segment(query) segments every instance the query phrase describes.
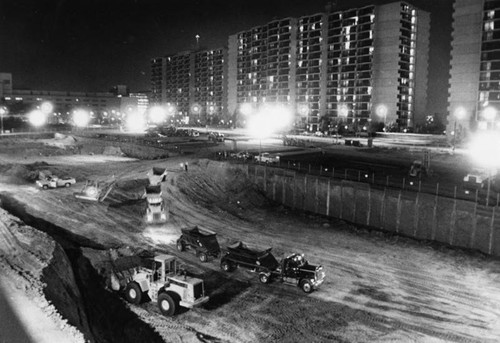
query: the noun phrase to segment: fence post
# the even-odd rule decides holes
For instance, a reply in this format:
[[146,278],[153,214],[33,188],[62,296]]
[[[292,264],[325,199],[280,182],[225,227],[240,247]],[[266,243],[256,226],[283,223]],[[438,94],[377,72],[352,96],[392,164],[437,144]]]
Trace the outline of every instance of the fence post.
[[372,175],[372,184],[375,184],[375,177],[373,172]]
[[405,180],[406,182],[405,178],[403,178],[403,182],[402,187],[403,191],[405,188]]
[[494,225],[495,217],[496,207],[493,207],[491,220],[490,225],[489,243],[488,252],[491,256],[492,252],[494,229]]
[[387,175],[386,180],[386,187],[390,186],[389,185],[389,175]]
[[330,191],[331,184],[331,180],[328,180],[327,191],[326,208],[326,216],[330,216],[330,195],[331,189]]
[[418,192],[420,193],[421,191],[421,180],[419,180]]
[[401,210],[401,204],[402,190],[400,190],[398,196],[397,208],[396,221],[396,233],[399,233],[400,224]]
[[361,180],[361,174],[359,170],[358,171],[358,182],[362,181]]
[[335,167],[333,167],[332,170],[332,178],[335,178]]
[[436,196],[438,196],[439,192],[439,183],[436,183]]
[[345,169],[345,171],[344,175],[345,173],[344,178],[346,181],[347,177],[347,169]]
[[322,175],[322,170],[323,168],[321,164],[320,166],[320,170],[319,175]]
[[304,190],[302,198],[303,198],[302,210],[304,210],[305,212],[306,207],[305,209],[306,202],[304,198],[304,197],[307,192],[307,175],[305,175],[304,180]]
[[319,181],[318,177],[316,177],[315,190],[315,213],[318,214],[319,214]]

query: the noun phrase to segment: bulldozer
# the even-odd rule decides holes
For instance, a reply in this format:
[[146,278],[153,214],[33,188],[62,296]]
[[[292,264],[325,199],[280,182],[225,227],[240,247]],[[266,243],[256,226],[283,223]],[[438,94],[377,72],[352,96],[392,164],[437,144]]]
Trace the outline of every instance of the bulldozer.
[[116,184],[116,180],[113,176],[113,180],[109,182],[104,181],[92,180],[87,180],[84,186],[80,192],[75,192],[74,195],[77,199],[86,200],[90,201],[103,202],[112,190]]

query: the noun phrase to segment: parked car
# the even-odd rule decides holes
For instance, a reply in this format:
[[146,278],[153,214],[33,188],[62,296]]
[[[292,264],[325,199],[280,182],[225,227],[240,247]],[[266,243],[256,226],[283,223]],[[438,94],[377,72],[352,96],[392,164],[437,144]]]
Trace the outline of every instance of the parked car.
[[36,184],[40,187],[44,189],[62,187],[69,187],[77,182],[76,181],[75,179],[70,177],[64,177],[60,178],[56,176],[47,176],[46,178],[39,180],[36,181]]
[[280,157],[276,155],[271,154],[267,152],[255,156],[255,161],[258,162],[269,164],[274,164],[279,163],[280,159]]

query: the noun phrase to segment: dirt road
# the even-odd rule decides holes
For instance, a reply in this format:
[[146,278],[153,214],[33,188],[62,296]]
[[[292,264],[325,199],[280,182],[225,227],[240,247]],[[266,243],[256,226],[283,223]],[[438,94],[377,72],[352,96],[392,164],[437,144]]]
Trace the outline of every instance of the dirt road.
[[[0,192],[16,200],[30,214],[55,224],[71,233],[71,239],[80,242],[91,261],[108,248],[150,248],[178,255],[196,272],[203,276],[212,299],[205,307],[185,312],[172,319],[162,317],[152,304],[130,308],[146,322],[153,326],[166,342],[479,342],[497,342],[500,338],[500,268],[498,261],[484,256],[356,228],[340,221],[330,221],[293,212],[269,203],[240,172],[221,163],[184,157],[158,161],[82,161],[83,156],[62,165],[52,165],[47,168],[63,167],[78,179],[77,188],[42,191],[31,184],[12,185],[4,182],[0,184]],[[198,225],[217,232],[222,246],[237,240],[264,247],[272,247],[276,258],[294,252],[303,252],[312,263],[323,264],[328,277],[319,291],[306,295],[297,288],[276,283],[268,285],[259,284],[257,275],[240,269],[229,275],[223,275],[216,260],[202,265],[193,254],[175,251],[175,240],[180,234],[180,228]],[[170,223],[160,228],[144,228],[140,215],[144,204],[140,197],[147,170],[153,165],[165,167],[171,171],[162,187],[170,212]],[[88,175],[107,177],[112,174],[122,180],[104,203],[80,203],[72,195]],[[182,171],[178,164],[189,161],[189,172]]]

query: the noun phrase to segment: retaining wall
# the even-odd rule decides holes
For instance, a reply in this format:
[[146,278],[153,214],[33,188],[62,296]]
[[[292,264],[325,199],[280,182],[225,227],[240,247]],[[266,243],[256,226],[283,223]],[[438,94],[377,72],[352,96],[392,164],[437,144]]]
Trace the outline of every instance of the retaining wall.
[[495,207],[488,207],[472,202],[441,197],[428,194],[386,188],[382,189],[374,188],[369,184],[301,174],[281,169],[256,165],[241,165],[238,167],[244,169],[249,178],[263,190],[268,197],[291,208],[297,209],[345,220],[354,224],[364,225],[418,239],[436,241],[454,246],[478,250],[484,253],[500,257],[500,220],[499,209]]

